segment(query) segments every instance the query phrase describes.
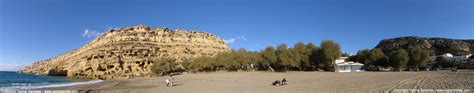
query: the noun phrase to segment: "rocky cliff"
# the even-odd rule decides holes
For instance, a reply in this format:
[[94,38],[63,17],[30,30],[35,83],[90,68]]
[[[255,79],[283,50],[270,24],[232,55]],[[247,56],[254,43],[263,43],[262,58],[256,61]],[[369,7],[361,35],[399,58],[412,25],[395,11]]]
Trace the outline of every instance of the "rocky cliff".
[[175,59],[179,62],[184,59],[202,56],[213,56],[220,52],[227,51],[229,50],[226,43],[217,36],[209,33],[196,31],[175,30],[171,30],[167,28],[152,28],[142,25],[128,27],[117,29],[111,29],[102,34],[90,42],[81,47],[45,60],[39,61],[18,72],[23,73],[33,73],[45,75],[55,75],[71,77],[89,78],[112,79],[138,77],[150,76],[151,72],[150,67],[156,59],[163,58],[170,58]]
[[383,50],[385,52],[400,48],[406,48],[409,46],[413,46],[418,45],[422,47],[424,49],[429,51],[431,55],[438,55],[446,53],[451,53],[455,55],[462,55],[470,53],[474,53],[474,40],[460,40],[456,39],[440,38],[431,38],[412,36],[409,36],[405,37],[401,37],[389,39],[385,39],[381,41],[380,42],[375,48],[379,48]]

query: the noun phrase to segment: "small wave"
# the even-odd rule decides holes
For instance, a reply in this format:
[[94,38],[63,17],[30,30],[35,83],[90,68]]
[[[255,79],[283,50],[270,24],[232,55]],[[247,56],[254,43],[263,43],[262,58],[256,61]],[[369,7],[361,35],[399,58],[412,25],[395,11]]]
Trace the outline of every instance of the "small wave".
[[39,86],[35,86],[31,87],[31,89],[35,89],[48,88],[61,87],[70,86],[81,85],[90,84],[99,83],[103,81],[104,80],[91,80],[93,81],[81,82],[77,82],[62,84],[55,84],[49,85]]
[[71,86],[82,85],[98,83],[102,82],[104,80],[91,80],[93,81],[77,82],[67,83],[59,84],[55,84],[41,85],[37,86],[29,84],[13,84],[17,86],[4,87],[0,87],[0,93],[1,91],[18,90],[25,90],[36,89],[49,88],[62,87]]

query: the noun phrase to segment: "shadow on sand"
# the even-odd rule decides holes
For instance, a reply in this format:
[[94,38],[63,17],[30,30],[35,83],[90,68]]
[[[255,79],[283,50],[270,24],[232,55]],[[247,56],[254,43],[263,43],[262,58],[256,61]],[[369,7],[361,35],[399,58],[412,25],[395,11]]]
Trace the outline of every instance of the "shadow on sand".
[[179,86],[183,85],[183,83],[177,83],[172,85],[174,86],[172,87]]

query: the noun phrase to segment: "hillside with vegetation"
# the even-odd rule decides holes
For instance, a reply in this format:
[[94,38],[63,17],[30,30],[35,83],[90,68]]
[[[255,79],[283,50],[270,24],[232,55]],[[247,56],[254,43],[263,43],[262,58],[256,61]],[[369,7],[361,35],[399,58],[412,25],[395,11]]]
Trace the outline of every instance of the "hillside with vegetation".
[[[448,60],[443,57],[438,56],[446,53],[450,53],[456,55],[463,55],[472,54],[474,50],[474,40],[462,40],[443,38],[431,38],[412,36],[408,36],[406,37],[401,37],[389,39],[385,39],[380,42],[375,48],[371,49],[366,49],[358,51],[357,55],[351,56],[350,60],[361,62],[365,65],[368,70],[380,70],[377,68],[392,68],[399,71],[412,69],[417,70],[424,68],[454,67],[471,68],[469,67],[465,67],[474,64],[472,58],[470,63],[464,63],[456,62],[453,60]],[[430,61],[430,57],[434,56],[440,57]],[[427,65],[431,63],[431,67]]]
[[402,48],[407,48],[410,46],[419,46],[430,53],[430,55],[439,55],[447,53],[450,53],[456,55],[463,55],[470,54],[474,53],[474,40],[462,40],[458,39],[440,38],[432,38],[413,36],[405,36],[407,37],[402,37],[387,39],[385,39],[379,42],[379,44],[374,48],[378,48],[387,53],[387,52]]
[[[178,64],[171,59],[162,59],[153,65],[154,71],[160,75],[165,75],[172,72],[183,71],[182,69],[177,69],[178,66],[184,66],[186,72],[204,72],[227,71],[274,71],[278,72],[293,71],[334,71],[334,62],[336,58],[344,56],[350,58],[347,60],[358,62],[364,64],[366,70],[375,71],[381,70],[381,68],[389,68],[394,71],[415,70],[420,70],[426,68],[429,63],[430,55],[448,53],[466,54],[470,52],[472,40],[459,40],[439,38],[426,38],[410,36],[391,39],[385,39],[373,49],[365,49],[358,51],[356,55],[349,56],[349,54],[341,52],[339,44],[330,40],[323,40],[319,47],[312,43],[306,43],[298,42],[293,46],[289,46],[285,44],[281,44],[275,47],[269,46],[262,50],[258,51],[249,51],[245,49],[231,50],[232,51],[223,52],[211,57],[208,56],[188,59]],[[447,67],[452,67],[456,66],[455,62],[444,61],[440,60],[439,65]]]

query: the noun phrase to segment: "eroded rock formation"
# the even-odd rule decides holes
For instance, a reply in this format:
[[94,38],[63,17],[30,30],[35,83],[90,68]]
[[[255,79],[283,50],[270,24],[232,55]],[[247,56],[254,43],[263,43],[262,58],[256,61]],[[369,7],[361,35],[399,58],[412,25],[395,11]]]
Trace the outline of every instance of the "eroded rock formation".
[[171,58],[175,59],[179,62],[184,59],[202,56],[213,56],[220,52],[227,51],[229,50],[226,43],[221,39],[218,36],[204,32],[179,30],[171,30],[167,28],[152,28],[142,25],[135,26],[117,29],[111,29],[101,35],[90,42],[79,48],[42,61],[36,62],[32,65],[18,72],[23,73],[35,73],[45,75],[55,75],[73,77],[89,78],[112,79],[138,77],[150,76],[151,72],[150,67],[154,61],[160,58]]

